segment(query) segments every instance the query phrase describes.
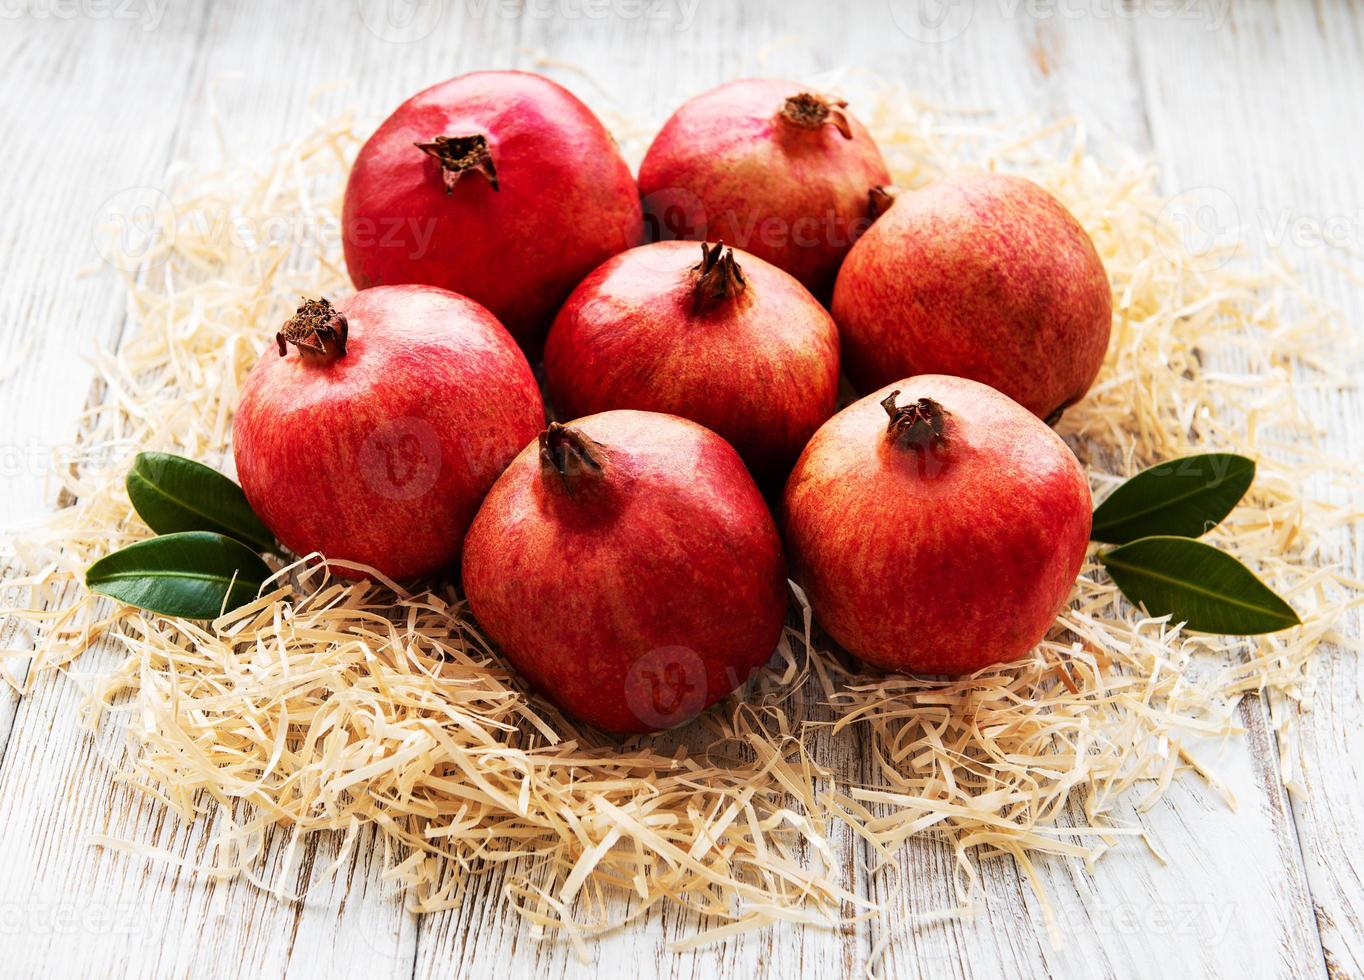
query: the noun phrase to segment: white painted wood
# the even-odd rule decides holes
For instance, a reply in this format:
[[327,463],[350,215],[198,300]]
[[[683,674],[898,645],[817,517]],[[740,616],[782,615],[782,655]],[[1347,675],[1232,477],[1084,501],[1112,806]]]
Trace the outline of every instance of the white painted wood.
[[[105,198],[127,186],[157,183],[169,159],[215,159],[206,113],[208,80],[243,72],[216,90],[237,153],[246,160],[288,137],[314,87],[339,79],[352,83],[328,104],[356,104],[371,122],[419,86],[472,67],[536,67],[543,53],[586,70],[548,69],[598,107],[659,118],[689,94],[743,73],[804,75],[851,65],[901,79],[937,101],[1054,116],[1078,113],[1095,133],[1152,152],[1170,169],[1171,191],[1206,184],[1224,188],[1244,211],[1352,218],[1363,235],[1359,94],[1364,88],[1360,8],[1343,3],[1181,7],[1100,3],[1056,5],[992,0],[947,4],[938,29],[915,19],[909,0],[857,4],[689,2],[606,6],[607,17],[577,2],[448,1],[409,6],[365,1],[356,5],[227,3],[168,9],[155,29],[85,13],[67,22],[20,15],[0,31],[0,79],[7,93],[0,135],[7,223],[0,231],[7,283],[0,293],[0,370],[29,343],[34,353],[0,385],[0,448],[68,442],[89,385],[79,352],[116,336],[122,318],[117,286],[109,276],[73,282],[71,272],[94,256],[87,227]],[[1045,976],[1307,976],[1364,974],[1364,887],[1357,868],[1364,808],[1359,664],[1344,654],[1326,663],[1313,711],[1276,742],[1266,710],[1252,699],[1242,709],[1248,739],[1225,747],[1218,767],[1241,802],[1236,813],[1188,783],[1142,819],[1172,859],[1164,868],[1137,847],[1112,853],[1090,874],[1062,862],[1042,862],[1041,874],[1060,911],[1065,949],[1052,950],[1026,879],[1008,860],[985,865],[985,906],[976,921],[916,925],[916,918],[951,904],[948,863],[937,845],[915,841],[904,852],[908,883],[886,920],[838,933],[787,927],[689,953],[668,954],[665,943],[695,931],[695,920],[667,911],[595,945],[584,968],[564,943],[537,943],[500,902],[500,872],[482,879],[457,911],[417,918],[381,892],[373,858],[362,846],[337,880],[319,880],[327,848],[311,849],[281,884],[307,894],[299,904],[83,845],[88,833],[144,839],[194,862],[212,827],[185,827],[111,780],[96,743],[74,726],[75,687],[60,680],[0,709],[0,827],[0,910],[8,939],[5,971],[54,975],[118,974],[695,976],[802,975]],[[1358,393],[1320,392],[1311,396],[1339,449],[1360,446],[1364,416]],[[41,467],[7,470],[0,459],[7,521],[32,517],[42,500]],[[1318,291],[1364,322],[1358,284],[1320,265],[1309,275]],[[886,886],[858,872],[868,855],[853,840],[838,840],[850,874],[874,895]],[[1289,804],[1277,757],[1282,751],[1313,791]],[[1354,569],[1364,568],[1359,540],[1340,546]],[[862,766],[857,745],[842,746],[848,768]],[[96,652],[81,669],[97,671],[109,656]]]
[[[1236,7],[1225,29],[1203,41],[1140,27],[1146,101],[1162,153],[1175,174],[1171,191],[1210,186],[1228,194],[1244,224],[1247,244],[1266,254],[1275,250],[1302,269],[1313,291],[1338,308],[1358,333],[1364,314],[1359,277],[1364,268],[1364,199],[1357,163],[1364,158],[1364,136],[1357,125],[1364,74],[1359,6],[1279,4]],[[1364,850],[1364,785],[1360,663],[1356,655],[1339,653],[1317,665],[1315,696],[1303,716],[1286,704],[1277,707],[1293,723],[1276,745],[1306,791],[1292,798],[1292,810],[1324,950],[1323,963],[1332,976],[1364,975],[1364,879],[1358,861]],[[1333,450],[1364,462],[1364,407],[1357,387],[1350,391],[1308,391],[1304,395]],[[1346,567],[1360,568],[1361,540],[1340,534],[1332,551]],[[1346,629],[1358,643],[1360,624],[1356,616]],[[1337,238],[1345,249],[1329,248],[1320,237]],[[1354,377],[1362,378],[1356,353]],[[1319,480],[1315,492],[1329,493]]]

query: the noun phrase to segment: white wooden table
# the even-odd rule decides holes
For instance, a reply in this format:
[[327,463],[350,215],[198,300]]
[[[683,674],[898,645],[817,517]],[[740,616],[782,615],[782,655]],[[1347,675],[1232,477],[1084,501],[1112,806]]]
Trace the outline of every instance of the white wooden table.
[[[412,91],[471,68],[533,66],[540,54],[590,69],[591,77],[550,69],[594,105],[658,118],[686,96],[743,73],[800,76],[848,64],[902,80],[937,102],[1051,116],[1079,114],[1098,140],[1119,140],[1161,163],[1170,193],[1212,186],[1232,198],[1251,240],[1304,260],[1314,290],[1364,324],[1360,255],[1364,242],[1364,5],[1343,0],[1134,0],[929,0],[922,18],[911,0],[729,2],[718,0],[369,0],[327,3],[136,0],[5,0],[0,9],[0,518],[9,527],[36,519],[49,504],[44,478],[51,452],[69,448],[93,372],[83,358],[96,345],[116,345],[125,319],[114,275],[75,276],[96,259],[90,227],[104,200],[128,187],[158,186],[172,160],[217,161],[207,109],[214,97],[229,121],[233,152],[248,159],[287,139],[304,118],[306,96],[321,84],[341,79],[368,127]],[[593,963],[578,965],[567,945],[535,942],[499,901],[500,877],[487,877],[458,911],[418,918],[380,886],[376,858],[363,853],[334,881],[320,879],[327,854],[310,854],[291,879],[304,901],[281,903],[240,881],[220,882],[89,846],[90,834],[138,837],[194,862],[211,827],[182,825],[112,778],[98,742],[76,728],[76,685],[52,680],[22,699],[0,690],[0,972],[6,975],[713,976],[861,975],[1134,977],[1221,976],[1364,977],[1364,686],[1354,653],[1323,658],[1313,708],[1280,745],[1261,701],[1249,699],[1241,714],[1249,735],[1226,746],[1217,766],[1240,802],[1234,812],[1197,787],[1177,786],[1144,820],[1170,860],[1164,867],[1138,846],[1117,850],[1089,872],[1059,860],[1042,864],[1043,884],[1056,896],[1065,948],[1051,948],[1029,885],[1009,861],[986,863],[984,909],[974,922],[916,920],[950,903],[948,872],[936,850],[913,844],[905,856],[911,880],[893,915],[843,933],[781,928],[680,955],[665,946],[696,926],[672,912],[592,947]],[[1337,452],[1364,447],[1364,404],[1358,391],[1307,393]],[[1291,759],[1308,793],[1287,794],[1280,757]],[[1360,574],[1361,541],[1349,548]]]

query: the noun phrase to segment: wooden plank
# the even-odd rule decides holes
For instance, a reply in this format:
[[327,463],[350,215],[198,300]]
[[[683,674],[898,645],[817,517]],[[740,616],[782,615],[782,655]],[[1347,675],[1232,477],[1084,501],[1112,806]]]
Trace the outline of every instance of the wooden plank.
[[[98,248],[94,227],[128,200],[128,190],[156,182],[169,161],[172,143],[185,118],[185,83],[191,77],[205,19],[202,11],[179,7],[156,20],[156,30],[144,30],[151,21],[111,16],[64,19],[14,18],[0,34],[0,84],[6,92],[6,110],[0,117],[0,155],[5,176],[0,205],[7,219],[0,225],[0,254],[4,259],[6,289],[0,292],[0,396],[7,406],[0,416],[0,534],[33,523],[51,506],[55,487],[51,478],[54,462],[70,462],[76,450],[77,415],[86,404],[94,371],[87,354],[115,343],[125,320],[122,287]],[[8,742],[21,699],[8,685],[0,685],[0,757]],[[6,623],[0,633],[5,650],[24,650],[24,640]],[[11,675],[23,679],[28,664],[8,658]],[[0,578],[18,573],[7,565]],[[126,63],[129,53],[143,56]]]
[[[985,906],[974,922],[929,924],[910,937],[897,923],[946,903],[938,877],[948,872],[940,855],[932,876],[917,878],[888,922],[889,938],[882,961],[888,974],[921,972],[928,975],[983,976],[1255,974],[1271,963],[1277,973],[1300,976],[1319,972],[1318,949],[1291,822],[1270,754],[1255,749],[1269,743],[1264,711],[1248,703],[1241,713],[1249,738],[1226,747],[1216,770],[1242,804],[1234,813],[1195,785],[1179,784],[1150,813],[1120,812],[1119,816],[1147,827],[1170,861],[1162,868],[1141,846],[1127,846],[1107,855],[1091,873],[1064,860],[1044,860],[1038,867],[1042,888],[1055,901],[1063,949],[1051,948],[1036,895],[1010,861],[988,862],[983,869]],[[923,56],[903,59],[919,65],[938,64],[941,75],[917,84],[932,99],[1052,118],[1075,115],[1085,123],[1095,149],[1105,156],[1119,143],[1146,154],[1152,147],[1139,62],[1128,20],[1068,15],[1059,9],[976,4],[970,24],[949,42],[919,46]],[[1206,30],[1196,18],[1172,26],[1179,31]]]
[[[1301,270],[1311,291],[1336,307],[1351,326],[1364,322],[1364,303],[1359,288],[1364,268],[1364,222],[1358,161],[1364,158],[1364,139],[1357,124],[1357,100],[1347,96],[1364,86],[1364,14],[1357,5],[1342,3],[1236,5],[1225,29],[1206,39],[1141,30],[1141,49],[1154,126],[1161,135],[1162,154],[1173,162],[1179,191],[1186,189],[1232,201],[1247,244],[1265,256],[1277,251]],[[1300,715],[1291,704],[1274,706],[1286,726],[1273,749],[1287,760],[1288,776],[1304,790],[1290,798],[1328,968],[1332,976],[1364,975],[1364,878],[1357,859],[1364,849],[1364,787],[1358,760],[1364,757],[1364,736],[1359,723],[1363,693],[1357,652],[1336,651],[1317,662],[1310,711]],[[1325,444],[1341,456],[1358,458],[1364,439],[1364,407],[1358,385],[1364,374],[1357,352],[1340,351],[1356,385],[1348,390],[1305,390],[1302,399],[1325,432]],[[1323,556],[1356,571],[1363,567],[1360,535],[1335,534]],[[1346,494],[1318,478],[1310,489],[1343,502]],[[1346,628],[1357,645],[1361,634],[1358,615]]]
[[52,503],[46,494],[53,455],[71,457],[76,417],[84,405],[93,371],[81,354],[113,343],[124,318],[122,288],[113,275],[81,276],[90,267],[106,272],[93,235],[93,223],[118,204],[120,192],[157,182],[168,162],[172,138],[184,122],[185,90],[205,19],[202,10],[182,6],[167,10],[154,30],[143,30],[144,22],[114,17],[79,17],[67,20],[7,15],[0,37],[0,83],[7,95],[0,121],[0,144],[5,176],[0,199],[6,219],[0,226],[0,254],[6,257],[5,288],[0,294],[0,394],[7,408],[0,416],[0,531],[36,521]]
[[[54,678],[16,706],[7,756],[0,768],[0,817],[7,829],[0,841],[0,893],[8,897],[20,950],[5,964],[19,975],[46,972],[54,963],[71,976],[117,972],[135,975],[345,973],[400,977],[410,975],[417,919],[381,887],[372,840],[362,838],[336,878],[323,877],[332,844],[309,844],[288,868],[283,839],[273,839],[262,864],[265,879],[305,900],[283,903],[242,880],[226,882],[88,846],[90,834],[149,842],[185,861],[200,862],[214,825],[202,821],[184,827],[160,807],[112,779],[114,769],[101,762],[94,742],[76,726],[77,686]],[[511,56],[515,23],[502,18],[446,23],[427,46],[413,47],[391,41],[381,20],[373,32],[359,19],[322,20],[323,5],[252,4],[201,8],[203,16],[118,42],[101,22],[72,22],[86,32],[58,45],[49,38],[54,24],[19,21],[16,53],[53,62],[16,62],[51,89],[20,130],[40,133],[52,118],[72,117],[58,135],[89,152],[53,173],[49,209],[57,211],[61,187],[79,185],[84,168],[99,173],[98,160],[116,160],[121,168],[101,173],[101,193],[70,215],[74,227],[64,235],[32,234],[44,241],[89,241],[88,224],[101,201],[125,182],[157,187],[169,159],[213,165],[219,158],[209,110],[210,94],[226,120],[233,158],[250,162],[309,125],[308,98],[315,88],[343,79],[352,88],[323,97],[321,111],[356,104],[373,124],[405,96],[460,69]],[[140,112],[162,113],[156,101],[168,92],[186,107],[163,113],[184,120],[171,143],[169,125],[159,152],[149,153],[133,121]],[[65,272],[39,260],[26,270],[38,290],[61,293]],[[107,648],[90,652],[79,668],[92,674],[113,667],[117,653]],[[84,393],[86,384],[61,375],[59,363],[45,380],[49,391]],[[52,350],[70,360],[91,345],[89,336],[70,333]],[[69,432],[76,408],[34,398],[43,413],[59,409]],[[52,167],[48,156],[16,142],[15,167],[36,156]],[[103,277],[114,311],[122,313],[117,284]],[[118,746],[104,737],[104,754],[116,758]],[[103,90],[85,103],[73,94]],[[147,162],[143,169],[122,164],[127,158]]]
[[[858,929],[857,953],[864,965],[876,950],[888,971],[990,976],[1002,973],[1040,976],[1060,968],[1122,975],[1137,953],[1167,973],[1193,961],[1216,967],[1220,955],[1248,967],[1277,956],[1296,969],[1316,955],[1311,930],[1301,929],[1308,906],[1289,823],[1272,769],[1254,766],[1250,746],[1242,746],[1228,765],[1229,781],[1244,803],[1238,816],[1184,786],[1144,820],[1171,855],[1173,870],[1162,870],[1142,851],[1114,855],[1088,879],[1061,862],[1044,862],[1041,877],[1064,911],[1065,952],[1054,953],[1046,940],[1036,899],[1012,862],[994,861],[984,867],[984,914],[974,923],[945,922],[914,929],[906,925],[952,904],[949,861],[937,845],[915,841],[903,853],[910,885],[896,896],[880,878],[869,887],[896,908],[886,921]],[[557,60],[586,66],[603,93],[638,92],[638,78],[659,78],[641,100],[656,119],[688,95],[736,75],[756,72],[802,76],[836,67],[828,51],[857,51],[868,69],[906,82],[939,102],[1059,116],[1077,112],[1099,134],[1142,147],[1149,142],[1129,31],[1059,18],[1033,23],[978,4],[969,28],[946,43],[912,43],[907,58],[904,36],[888,36],[884,18],[825,18],[819,5],[785,4],[780,12],[698,10],[694,33],[653,29],[643,44],[621,24],[526,20],[526,44],[552,46]],[[648,963],[656,975],[684,975],[752,961],[766,942],[761,935],[730,940],[720,949],[659,958],[658,941],[672,932],[651,923],[645,929],[609,938],[593,952],[593,965]],[[443,962],[467,962],[471,976],[490,963],[511,960],[550,974],[570,972],[569,951],[528,950],[497,938],[487,959],[462,960],[446,945],[468,929],[423,921],[417,972],[433,971]],[[1243,877],[1247,864],[1261,864],[1269,884],[1231,907],[1218,898],[1226,881]],[[816,23],[828,44],[785,43],[789,28]],[[818,956],[803,955],[804,968],[817,974],[837,964],[817,941]],[[1263,713],[1247,712],[1247,723],[1263,736]],[[1166,917],[1183,917],[1169,935],[1162,935]],[[777,941],[777,947],[810,942],[801,935]],[[1190,806],[1201,816],[1197,825],[1183,819]],[[428,955],[428,928],[437,951]]]
[[[326,103],[359,102],[372,121],[421,85],[471,67],[509,67],[516,45],[545,50],[585,68],[597,84],[565,69],[552,72],[595,105],[660,117],[687,95],[741,73],[804,75],[857,61],[943,102],[1084,117],[1093,132],[1156,150],[1174,169],[1173,190],[1202,179],[1275,209],[1290,200],[1310,218],[1337,217],[1358,196],[1358,144],[1341,91],[1358,91],[1359,13],[1342,5],[1286,10],[1258,6],[1211,32],[1203,21],[1118,21],[1024,16],[1014,4],[977,4],[962,32],[938,44],[911,35],[898,7],[836,16],[817,3],[753,6],[705,3],[663,18],[564,17],[553,4],[521,8],[430,4],[438,16],[409,29],[362,3],[353,17],[326,20],[314,5],[258,5],[215,9],[203,26],[211,47],[189,76],[191,15],[172,13],[150,40],[117,50],[140,75],[87,65],[115,37],[108,24],[78,22],[62,45],[22,21],[0,39],[0,80],[68,78],[71,92],[106,91],[85,110],[83,140],[45,122],[61,115],[52,101],[0,144],[8,173],[36,173],[47,154],[23,142],[39,131],[106,162],[110,194],[125,181],[157,182],[162,165],[134,135],[151,98],[191,97],[175,155],[211,160],[204,83],[236,67],[246,75],[218,90],[238,156],[250,160],[293,133],[311,87],[341,77],[357,84]],[[948,866],[940,847],[915,841],[904,852],[910,879],[889,920],[838,935],[793,927],[747,936],[695,953],[668,955],[664,943],[694,933],[695,919],[665,912],[592,948],[591,971],[615,975],[850,974],[870,964],[879,974],[971,975],[1262,973],[1310,975],[1324,971],[1305,883],[1311,881],[1330,963],[1356,974],[1364,951],[1359,875],[1353,867],[1364,809],[1358,772],[1340,761],[1358,757],[1359,680],[1353,658],[1331,662],[1296,758],[1314,793],[1287,809],[1264,709],[1246,704],[1247,742],[1228,746],[1218,766],[1242,802],[1236,814],[1187,784],[1143,820],[1173,860],[1164,869],[1135,847],[1108,856],[1090,876],[1064,862],[1044,862],[1042,875],[1060,908],[1065,950],[1051,950],[1026,881],[1009,861],[985,865],[985,905],[977,921],[916,925],[918,917],[951,904]],[[200,858],[209,827],[181,827],[110,779],[91,741],[73,728],[75,690],[54,682],[16,709],[10,751],[0,769],[0,888],[24,923],[13,963],[17,973],[61,963],[74,973],[353,972],[430,974],[583,973],[565,943],[536,944],[500,902],[500,874],[486,877],[457,911],[416,920],[379,892],[373,856],[362,846],[337,881],[320,880],[327,848],[305,851],[303,867],[280,877],[308,895],[304,904],[284,905],[239,882],[223,884],[81,845],[87,832],[149,840],[192,860]],[[22,424],[59,430],[80,403],[63,408],[52,391],[71,392],[70,352],[89,346],[88,335],[50,333],[34,374],[1,382],[0,396],[36,406]],[[72,324],[94,307],[74,304],[49,264],[20,265],[27,291],[8,322]],[[23,243],[64,227],[62,171],[25,234],[0,232],[0,254],[26,260]],[[1338,415],[1342,439],[1364,433],[1359,397],[1320,393],[1315,404]],[[1358,313],[1357,293],[1337,274],[1315,273],[1318,290]],[[864,764],[852,738],[823,756],[849,772]],[[121,317],[117,293],[106,278],[101,289],[111,335]],[[839,839],[851,870],[867,857],[851,840]],[[99,652],[81,666],[96,671],[111,657]],[[1297,851],[1299,837],[1310,855],[1305,880]],[[280,874],[282,849],[273,847],[267,865]],[[107,197],[91,193],[86,215]],[[5,328],[0,345],[21,343]],[[888,895],[879,878],[865,886]]]
[[[178,8],[158,20],[156,31],[143,30],[148,21],[109,17],[40,20],[34,16],[9,17],[0,38],[0,84],[6,93],[6,111],[0,115],[0,152],[5,178],[0,193],[0,254],[5,260],[5,289],[0,292],[0,395],[6,406],[0,417],[0,534],[35,522],[52,505],[54,460],[70,461],[76,450],[76,417],[85,404],[94,370],[83,354],[114,343],[124,321],[122,288],[97,249],[93,226],[125,198],[127,189],[155,182],[166,166],[173,138],[183,122],[184,80],[189,79],[205,17],[190,8]],[[0,685],[0,755],[9,736],[20,698],[6,685]],[[24,649],[8,623],[0,635],[6,649]],[[10,661],[11,674],[22,679],[27,664]],[[122,59],[132,51],[146,57],[126,65]],[[89,267],[105,274],[81,275]]]
[[[991,936],[1015,936],[1020,921],[1031,921],[1040,936],[1040,914],[1033,896],[1017,882],[1017,875],[989,868],[985,915],[962,937],[956,925],[933,926],[939,943],[924,943],[902,960],[893,941],[884,960],[898,969],[916,969],[936,949],[938,963],[952,960],[962,948],[971,950],[970,965],[955,968],[963,973],[1098,973],[1122,975],[1185,972],[1195,962],[1220,972],[1282,958],[1301,967],[1313,956],[1313,938],[1300,930],[1307,908],[1305,893],[1295,872],[1291,832],[1272,770],[1252,765],[1256,753],[1242,745],[1220,768],[1242,801],[1242,815],[1232,814],[1186,785],[1141,820],[1171,856],[1170,867],[1160,868],[1140,849],[1123,850],[1106,857],[1089,877],[1063,862],[1044,862],[1041,871],[1045,889],[1057,897],[1066,949],[1057,954],[1045,943],[990,943]],[[1102,148],[1103,139],[1116,139],[1141,151],[1149,148],[1142,94],[1135,84],[1136,66],[1125,26],[1077,17],[1010,17],[1002,6],[997,11],[1003,23],[989,21],[990,7],[977,4],[971,28],[946,48],[959,59],[958,76],[975,82],[954,90],[958,100],[1021,112],[1039,111],[1049,116],[1079,115]],[[1219,897],[1226,884],[1243,878],[1247,864],[1259,865],[1269,880],[1230,909]],[[1263,735],[1263,718],[1248,710],[1246,723]],[[911,902],[906,912],[927,908],[938,895]],[[1014,19],[1017,36],[1012,46],[1000,42]],[[977,46],[976,30],[996,37]],[[1193,824],[1183,818],[1192,808],[1201,818]],[[985,77],[975,79],[967,73],[974,64]],[[1280,938],[1286,939],[1287,956],[1280,955]]]
[[[589,974],[663,976],[851,975],[866,960],[866,930],[833,931],[791,926],[745,934],[720,944],[681,954],[668,953],[668,943],[686,940],[714,924],[666,907],[633,926],[590,945],[588,965],[581,965],[566,940],[536,942],[501,899],[505,868],[492,875],[455,911],[422,917],[416,963],[416,976],[486,976],[503,970],[512,975],[565,977]],[[625,19],[568,16],[559,5],[528,5],[520,26],[523,55],[518,67],[543,69],[604,113],[621,112],[659,122],[687,96],[754,70],[754,51],[785,33],[790,7],[702,3],[688,16],[683,5],[662,5],[659,15]],[[817,755],[837,771],[855,771],[861,764],[861,747],[856,739],[818,736]],[[846,828],[838,828],[830,843],[849,875],[844,885],[855,888],[862,851]],[[627,913],[633,905],[626,900],[620,910]]]

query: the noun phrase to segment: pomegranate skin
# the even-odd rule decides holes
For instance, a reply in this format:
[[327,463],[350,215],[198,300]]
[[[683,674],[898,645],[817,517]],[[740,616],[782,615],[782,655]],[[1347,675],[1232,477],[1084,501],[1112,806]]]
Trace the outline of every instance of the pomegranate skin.
[[[760,482],[783,479],[810,436],[833,412],[837,396],[839,361],[837,328],[825,309],[792,276],[752,255],[671,241],[642,246],[611,258],[578,286],[557,315],[545,347],[546,380],[554,406],[568,418],[614,409],[637,409],[679,415],[709,427],[732,444]],[[714,285],[724,293],[717,298],[706,288]]]
[[845,370],[859,391],[874,390],[899,378],[926,373],[952,374],[977,380],[998,389],[1040,417],[1049,419],[1085,395],[1103,363],[1111,329],[1111,289],[1102,263],[1087,233],[1061,203],[1033,182],[1012,175],[981,173],[952,177],[900,197],[855,245],[839,273],[832,308],[842,336]]
[[781,542],[769,511],[737,454],[722,438],[694,423],[669,415],[621,410],[552,426],[514,460],[490,491],[468,534],[463,561],[463,588],[479,626],[532,685],[567,713],[613,733],[659,731],[685,722],[744,682],[772,653],[781,635],[787,601]]
[[789,98],[815,95],[797,83],[773,79],[742,79],[722,85],[685,102],[662,127],[641,164],[639,182],[654,237],[724,240],[791,273],[822,301],[828,301],[838,268],[849,248],[872,220],[871,190],[890,183],[890,174],[870,134],[856,118],[824,99],[838,114],[813,125],[819,114],[792,113],[808,124],[794,123],[784,109]]
[[[540,75],[513,71],[488,71],[463,75],[422,91],[401,105],[364,144],[349,176],[342,215],[345,259],[356,288],[405,283],[433,284],[470,297],[489,308],[525,348],[537,349],[559,304],[579,280],[608,257],[640,242],[643,228],[637,187],[612,138],[592,112],[566,89]],[[465,171],[447,169],[436,155],[416,146],[439,137],[484,136],[493,176],[474,162]]]
[[253,509],[290,550],[367,564],[396,580],[437,572],[457,564],[463,537],[484,494],[514,455],[544,424],[543,405],[531,369],[519,348],[490,312],[464,297],[430,286],[394,286],[360,291],[336,308],[349,327],[343,354],[330,360],[301,347],[267,350],[246,381],[234,421],[234,453],[239,480]]
[[[808,444],[789,479],[783,502],[784,536],[795,580],[804,588],[817,621],[834,640],[865,661],[888,670],[929,674],[963,674],[1024,656],[1043,638],[1070,594],[1086,553],[1091,523],[1091,499],[1085,473],[1065,443],[1042,422],[999,392],[968,379],[928,375],[897,382],[852,404],[825,424]],[[898,418],[909,427],[899,436],[888,429],[888,412],[881,402],[897,389]],[[914,416],[923,399],[937,405],[942,437],[935,438],[925,415]]]

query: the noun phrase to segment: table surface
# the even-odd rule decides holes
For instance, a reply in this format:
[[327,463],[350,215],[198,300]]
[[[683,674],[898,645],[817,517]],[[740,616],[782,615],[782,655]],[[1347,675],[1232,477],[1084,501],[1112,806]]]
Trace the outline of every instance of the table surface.
[[[0,195],[0,492],[6,526],[34,521],[50,504],[46,475],[52,453],[69,452],[93,375],[89,352],[116,345],[126,322],[121,287],[112,273],[76,275],[97,260],[89,228],[102,203],[128,187],[161,187],[172,161],[217,162],[210,102],[230,121],[231,151],[242,160],[265,154],[305,124],[309,93],[339,79],[366,127],[419,87],[471,68],[544,66],[595,106],[659,118],[688,95],[744,73],[800,77],[849,65],[898,79],[938,103],[1084,120],[1095,140],[1121,142],[1159,162],[1170,194],[1211,187],[1235,201],[1249,244],[1302,263],[1310,288],[1360,324],[1364,216],[1364,5],[1328,0],[1277,3],[1183,0],[931,0],[725,2],[715,0],[394,0],[327,3],[14,0],[4,5],[0,39]],[[694,918],[670,910],[593,946],[586,966],[561,942],[537,942],[500,902],[500,875],[481,878],[458,910],[418,917],[381,885],[378,856],[362,847],[342,874],[326,878],[327,846],[311,849],[286,878],[304,899],[285,903],[241,881],[221,881],[90,845],[92,834],[147,840],[190,863],[203,854],[212,821],[184,825],[114,778],[98,743],[76,725],[77,686],[66,678],[41,684],[27,697],[0,690],[0,971],[22,975],[267,975],[824,976],[1225,976],[1364,977],[1364,686],[1355,654],[1335,650],[1320,659],[1312,707],[1283,735],[1260,698],[1242,704],[1245,737],[1226,744],[1216,767],[1238,801],[1234,810],[1201,787],[1179,783],[1142,819],[1168,858],[1163,865],[1140,847],[1120,848],[1089,869],[1060,859],[1039,864],[1042,885],[1055,899],[1064,947],[1048,942],[1037,900],[1022,870],[1007,858],[986,862],[980,913],[971,921],[937,921],[929,914],[950,904],[949,867],[926,845],[906,849],[907,884],[889,915],[842,932],[780,927],[677,955],[666,944],[696,931]],[[1357,453],[1364,442],[1364,405],[1357,390],[1304,392],[1335,451]]]

